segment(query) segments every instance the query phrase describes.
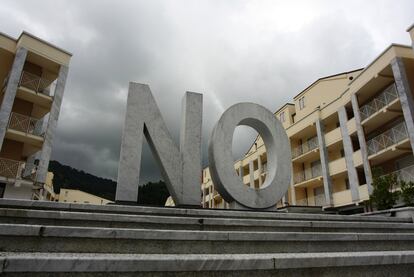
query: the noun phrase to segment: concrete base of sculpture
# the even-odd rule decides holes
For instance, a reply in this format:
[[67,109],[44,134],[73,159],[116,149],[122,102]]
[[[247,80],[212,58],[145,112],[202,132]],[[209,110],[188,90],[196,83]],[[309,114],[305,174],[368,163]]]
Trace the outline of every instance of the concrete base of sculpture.
[[[235,201],[229,203],[229,209],[234,210],[251,210],[251,208],[246,207],[242,205]],[[277,211],[277,207],[275,206],[272,207],[264,209],[259,209],[256,211]]]
[[229,276],[410,276],[414,270],[414,226],[412,217],[354,216],[279,212],[241,211],[110,205],[102,206],[49,202],[0,199],[0,275],[5,276]]

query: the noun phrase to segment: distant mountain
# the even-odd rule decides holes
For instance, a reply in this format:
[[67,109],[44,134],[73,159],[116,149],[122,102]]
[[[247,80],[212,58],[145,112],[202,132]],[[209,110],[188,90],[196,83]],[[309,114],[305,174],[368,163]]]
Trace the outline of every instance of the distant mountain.
[[[53,183],[55,193],[59,193],[61,188],[76,189],[102,197],[113,201],[115,198],[116,186],[116,182],[112,180],[99,177],[93,175],[60,163],[57,161],[50,161],[49,166],[49,171],[53,172],[54,176]],[[164,206],[166,200],[169,196],[169,193],[163,180],[158,182],[150,182],[140,187],[138,201],[139,204],[149,205]]]

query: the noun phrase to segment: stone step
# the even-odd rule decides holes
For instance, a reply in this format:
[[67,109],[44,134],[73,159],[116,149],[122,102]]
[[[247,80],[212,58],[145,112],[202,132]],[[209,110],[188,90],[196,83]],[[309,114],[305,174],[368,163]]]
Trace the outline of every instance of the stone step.
[[377,232],[383,233],[390,232],[414,232],[414,224],[410,223],[388,222],[359,222],[306,220],[265,219],[204,217],[188,216],[175,216],[153,215],[103,213],[86,212],[62,211],[30,209],[0,208],[0,223],[17,224],[51,225],[58,226],[108,227],[115,228],[124,228],[186,230],[211,230],[224,231],[228,230],[241,231],[257,231],[300,232],[368,232],[372,233]]
[[116,228],[51,226],[15,224],[0,224],[0,250],[15,252],[74,252],[97,253],[128,253],[155,254],[159,253],[170,254],[184,254],[263,253],[331,252],[364,251],[381,251],[414,250],[414,233],[350,233],[292,232],[259,232],[237,231],[205,231],[183,230],[134,229]]
[[65,253],[22,253],[0,252],[0,272],[6,276],[65,276],[69,272],[75,276],[197,276],[266,276],[351,276],[355,277],[362,276],[411,276],[414,271],[414,251],[384,251],[362,252],[354,251],[346,253],[337,252],[323,253],[288,253],[276,254],[272,253],[254,254],[163,254],[105,254]]
[[323,214],[310,214],[266,211],[262,211],[218,210],[197,208],[187,209],[183,208],[163,207],[130,206],[122,205],[99,205],[62,203],[46,201],[14,200],[16,199],[0,199],[0,208],[29,209],[51,210],[100,213],[123,214],[129,214],[174,216],[183,217],[236,218],[254,219],[291,220],[324,221],[359,222],[378,222],[413,223],[412,217],[400,217],[402,218],[379,216],[358,216]]

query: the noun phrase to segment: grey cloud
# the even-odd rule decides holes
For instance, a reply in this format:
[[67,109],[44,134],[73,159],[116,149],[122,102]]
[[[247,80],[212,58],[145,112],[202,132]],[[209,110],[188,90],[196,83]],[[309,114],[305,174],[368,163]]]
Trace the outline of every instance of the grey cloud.
[[[100,176],[116,179],[123,119],[125,108],[128,82],[133,81],[149,84],[156,98],[172,136],[178,141],[180,124],[181,100],[186,91],[196,91],[204,94],[203,160],[206,165],[206,147],[212,127],[226,108],[238,102],[256,102],[274,111],[319,77],[364,66],[391,42],[409,43],[408,35],[404,32],[414,17],[414,2],[400,1],[398,6],[392,1],[377,1],[375,7],[362,1],[341,3],[330,1],[314,1],[311,5],[306,1],[275,2],[271,1],[36,1],[20,1],[4,0],[0,8],[0,22],[4,32],[16,36],[23,30],[29,31],[66,49],[74,54],[53,152],[53,158],[72,166]],[[246,129],[235,132],[234,157],[239,158],[250,145],[256,133]],[[147,146],[143,154],[143,181],[158,179],[159,173]]]

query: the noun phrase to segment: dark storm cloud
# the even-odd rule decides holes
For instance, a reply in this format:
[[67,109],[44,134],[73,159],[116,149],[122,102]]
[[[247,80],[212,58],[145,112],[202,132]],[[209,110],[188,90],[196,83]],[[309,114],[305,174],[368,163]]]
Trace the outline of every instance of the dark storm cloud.
[[[404,29],[414,21],[414,5],[409,1],[400,1],[398,5],[391,1],[376,1],[375,7],[367,1],[357,1],[342,3],[327,1],[292,1],[286,2],[248,1],[2,1],[0,8],[1,31],[17,37],[23,29],[67,49],[74,54],[71,64],[57,136],[53,151],[53,158],[61,162],[97,175],[116,179],[122,128],[129,80],[149,84],[173,136],[178,141],[180,121],[181,101],[185,91],[203,92],[204,100],[203,143],[204,161],[206,163],[206,146],[212,127],[226,107],[242,101],[259,103],[274,111],[305,87],[319,77],[365,66],[391,42],[410,43]],[[251,143],[255,133],[244,130],[236,133],[235,156],[240,157]],[[157,179],[159,174],[147,148],[145,148],[142,181]]]

